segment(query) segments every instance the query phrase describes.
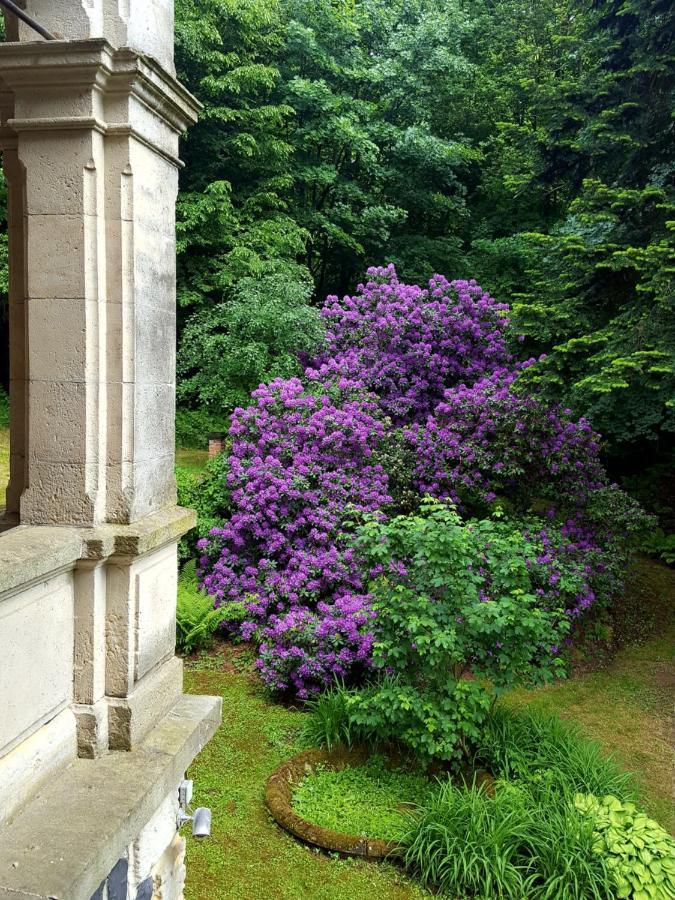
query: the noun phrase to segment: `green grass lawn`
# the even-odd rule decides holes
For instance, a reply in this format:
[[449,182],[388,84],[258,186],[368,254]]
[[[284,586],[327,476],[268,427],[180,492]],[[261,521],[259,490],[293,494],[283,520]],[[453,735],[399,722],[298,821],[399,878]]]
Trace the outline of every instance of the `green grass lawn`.
[[274,825],[265,811],[262,798],[265,781],[277,766],[297,750],[295,739],[304,714],[268,702],[248,660],[233,655],[228,648],[187,666],[185,681],[189,692],[215,694],[223,696],[223,725],[192,766],[189,776],[195,779],[195,803],[210,806],[213,812],[213,836],[200,844],[188,838],[188,881],[185,892],[186,900],[302,900],[397,900],[430,896],[411,883],[393,866],[334,859],[299,844]]
[[200,473],[204,471],[209,458],[208,450],[190,449],[176,449],[176,464],[177,468],[182,468],[194,474]]
[[9,430],[6,428],[0,428],[0,508],[4,507],[5,503],[5,492],[9,477]]
[[608,666],[535,692],[518,691],[508,701],[518,705],[529,704],[579,723],[586,735],[599,741],[608,752],[613,753],[625,768],[637,776],[642,803],[648,813],[675,835],[675,799],[673,773],[675,769],[675,721],[673,706],[675,694],[675,623],[673,615],[675,596],[675,571],[643,559],[628,585],[634,600],[634,607],[643,613],[643,619],[653,629],[651,638],[620,651]]
[[[295,738],[304,714],[269,702],[251,670],[250,660],[224,645],[212,654],[186,664],[186,688],[189,692],[216,694],[223,696],[223,726],[192,767],[197,802],[213,809],[213,837],[200,845],[189,838],[187,900],[365,900],[429,897],[393,866],[336,860],[300,845],[271,822],[261,800],[266,777],[296,750]],[[507,698],[513,704],[529,703],[579,723],[587,735],[599,741],[608,752],[614,753],[624,766],[638,776],[644,808],[672,831],[675,827],[672,786],[673,756],[673,652],[675,648],[675,629],[670,613],[675,595],[675,573],[648,561],[642,561],[629,585],[631,607],[637,606],[652,635],[620,651],[609,664],[540,691],[520,691]]]

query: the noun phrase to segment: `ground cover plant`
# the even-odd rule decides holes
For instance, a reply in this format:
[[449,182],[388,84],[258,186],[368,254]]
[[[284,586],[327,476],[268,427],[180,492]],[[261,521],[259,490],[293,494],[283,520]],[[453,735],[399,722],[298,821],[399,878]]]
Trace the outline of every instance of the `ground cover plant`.
[[[254,674],[252,651],[219,642],[211,653],[186,661],[186,689],[195,693],[220,695],[223,699],[224,725],[191,767],[190,776],[195,778],[196,803],[212,806],[214,829],[211,842],[187,842],[190,877],[186,885],[186,900],[256,900],[262,896],[290,900],[307,897],[318,900],[402,900],[433,896],[399,869],[389,865],[340,860],[307,850],[275,825],[266,814],[261,799],[265,780],[279,765],[305,746],[304,732],[312,717],[299,709],[275,703]],[[615,753],[620,767],[633,770],[640,792],[639,806],[669,830],[675,829],[675,819],[671,784],[672,758],[670,702],[672,693],[667,681],[675,636],[667,615],[675,594],[673,572],[644,559],[628,583],[625,600],[647,630],[627,633],[630,643],[600,668],[586,668],[571,679],[533,690],[520,689],[505,696],[499,703],[516,710],[541,710],[547,719],[554,715],[576,724],[608,753]]]
[[384,757],[372,754],[362,765],[346,767],[338,771],[325,767],[319,767],[302,781],[293,792],[292,806],[294,811],[304,819],[318,826],[342,833],[397,842],[407,828],[409,815],[431,790],[431,782],[424,774],[407,772],[388,766]]
[[622,803],[617,797],[610,795],[600,798],[589,795],[580,794],[575,797],[575,808],[592,820],[596,851],[607,857],[618,898],[675,898],[675,840],[656,822],[645,815],[632,803]]
[[[363,520],[384,521],[407,509],[413,517],[427,495],[454,504],[463,523],[472,523],[466,535],[482,535],[478,558],[465,560],[484,581],[477,595],[502,624],[508,605],[531,608],[533,629],[518,652],[512,640],[513,664],[502,659],[502,668],[519,668],[514,655],[528,656],[528,640],[557,658],[568,627],[591,607],[607,603],[620,586],[631,538],[646,522],[637,504],[609,482],[600,462],[600,440],[585,419],[575,420],[570,410],[542,403],[522,389],[521,376],[530,362],[518,363],[509,347],[508,311],[474,283],[433,277],[426,288],[401,283],[393,266],[372,269],[354,297],[328,298],[323,313],[328,328],[324,353],[308,361],[304,378],[277,379],[255,390],[251,405],[234,411],[227,459],[211,488],[228,500],[229,517],[200,541],[200,580],[217,605],[243,602],[248,615],[235,634],[259,645],[258,669],[269,688],[306,698],[339,678],[360,680],[373,668],[376,615],[372,589],[378,566],[356,534]],[[492,566],[519,569],[523,578],[491,596]],[[501,555],[488,552],[491,543],[501,541]],[[460,680],[458,689],[471,694],[474,688]]]
[[243,607],[232,604],[225,607],[214,608],[210,598],[199,589],[196,582],[195,563],[193,559],[185,565],[179,575],[178,580],[176,615],[176,649],[179,653],[186,654],[209,648],[212,644],[216,632],[226,621],[235,621],[242,618],[244,614]]

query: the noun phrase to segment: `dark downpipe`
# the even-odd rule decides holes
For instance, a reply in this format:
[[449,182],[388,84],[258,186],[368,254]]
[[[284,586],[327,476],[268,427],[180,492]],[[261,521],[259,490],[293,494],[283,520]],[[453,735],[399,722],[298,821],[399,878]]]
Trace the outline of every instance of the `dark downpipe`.
[[26,24],[44,38],[49,41],[58,39],[50,32],[44,28],[22,9],[12,0],[0,0],[0,5],[6,9]]

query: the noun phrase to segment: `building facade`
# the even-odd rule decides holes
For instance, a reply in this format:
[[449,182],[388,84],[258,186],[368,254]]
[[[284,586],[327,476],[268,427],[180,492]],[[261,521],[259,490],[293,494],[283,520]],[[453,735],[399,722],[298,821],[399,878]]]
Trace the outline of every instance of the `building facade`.
[[0,899],[32,897],[71,900],[182,897],[185,842],[178,829],[179,789],[185,770],[220,723],[220,700],[182,695],[182,664],[175,656],[177,541],[193,524],[192,513],[177,507],[174,477],[175,297],[175,206],[179,172],[178,136],[197,119],[198,103],[175,79],[173,63],[173,0],[23,0],[22,7],[57,39],[47,41],[6,13],[6,42],[0,45],[0,141],[7,184],[10,273],[10,481],[0,535]]

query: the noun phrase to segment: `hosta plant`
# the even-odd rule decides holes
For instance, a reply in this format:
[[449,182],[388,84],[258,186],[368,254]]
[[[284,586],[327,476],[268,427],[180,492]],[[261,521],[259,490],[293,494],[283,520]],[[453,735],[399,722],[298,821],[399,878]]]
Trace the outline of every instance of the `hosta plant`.
[[621,900],[668,900],[675,897],[675,841],[659,824],[642,813],[633,803],[623,802],[610,794],[601,798],[592,795],[578,794],[575,798],[575,807],[593,821],[596,852],[607,859],[615,884],[615,896]]

